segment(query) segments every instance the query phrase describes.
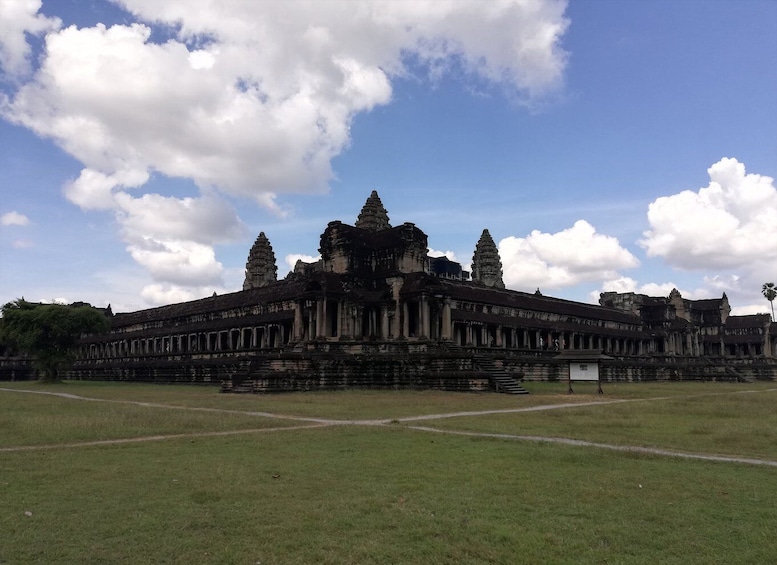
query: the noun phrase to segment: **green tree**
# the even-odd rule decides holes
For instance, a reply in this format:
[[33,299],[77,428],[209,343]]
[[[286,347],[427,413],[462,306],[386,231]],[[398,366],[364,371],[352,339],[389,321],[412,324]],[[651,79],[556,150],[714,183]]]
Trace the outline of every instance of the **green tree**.
[[772,313],[772,321],[775,321],[774,307],[773,302],[777,296],[777,285],[772,282],[768,282],[763,285],[762,289],[762,293],[766,299],[770,302]]
[[105,313],[87,304],[79,303],[72,305],[31,303],[22,298],[6,304],[2,307],[2,320],[0,324],[0,340],[6,346],[17,350],[32,357],[34,365],[44,381],[59,381],[59,372],[71,366],[75,358],[75,346],[82,335],[107,331],[110,325],[109,320]]

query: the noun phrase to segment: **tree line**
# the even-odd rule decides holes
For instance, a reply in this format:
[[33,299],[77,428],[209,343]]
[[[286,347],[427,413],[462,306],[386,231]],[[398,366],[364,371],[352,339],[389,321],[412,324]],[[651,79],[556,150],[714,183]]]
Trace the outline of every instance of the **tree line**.
[[29,356],[41,379],[47,381],[58,381],[62,371],[70,367],[75,359],[75,347],[81,337],[87,334],[107,332],[110,326],[110,306],[107,310],[98,309],[86,303],[62,304],[46,304],[30,302],[21,298],[3,305],[0,323],[0,344],[6,352],[12,351]]

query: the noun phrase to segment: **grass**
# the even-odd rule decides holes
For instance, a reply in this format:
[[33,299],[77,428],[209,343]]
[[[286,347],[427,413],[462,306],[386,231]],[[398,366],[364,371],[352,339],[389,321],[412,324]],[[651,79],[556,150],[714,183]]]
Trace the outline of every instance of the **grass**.
[[[604,443],[641,446],[732,456],[777,459],[777,387],[745,388],[741,384],[737,390],[725,386],[722,394],[711,392],[709,386],[688,395],[652,400],[647,397],[626,396],[623,403],[583,406],[569,409],[494,415],[487,418],[453,418],[434,421],[431,425],[439,428],[503,434],[554,436]],[[761,394],[742,394],[746,390],[760,390]],[[618,400],[609,396],[603,396],[600,401]]]
[[[152,442],[0,453],[0,563],[629,563],[768,563],[777,560],[777,543],[771,531],[777,520],[777,468],[698,461],[614,452],[599,449],[435,434],[413,430],[397,423],[385,426],[336,426],[207,437],[195,436]],[[697,430],[733,427],[745,435],[774,434],[777,424],[768,412],[776,393],[728,394],[767,386],[675,383],[680,386],[638,385],[605,391],[604,400],[666,396],[672,399],[423,422],[440,428],[524,431],[528,424],[536,435],[582,434],[611,432],[607,443],[628,440],[665,447],[685,443],[701,453],[715,435]],[[120,400],[214,407],[306,415],[393,418],[432,413],[564,403],[571,399],[551,385],[530,382],[535,394],[520,399],[498,395],[357,391],[253,397],[220,396],[214,389],[116,384],[72,383],[42,387],[34,383],[9,383],[14,387]],[[136,435],[157,435],[166,430],[212,431],[284,425],[284,421],[245,415],[93,402],[0,391],[0,447],[56,443],[56,434],[42,427],[60,427],[62,442],[78,441],[77,428],[100,422],[85,438]],[[43,420],[8,433],[6,424],[35,417]],[[598,401],[598,395],[575,394],[575,402]],[[753,438],[742,438],[743,453],[750,451]],[[668,416],[664,431],[652,429]],[[623,425],[635,417],[639,426]]]

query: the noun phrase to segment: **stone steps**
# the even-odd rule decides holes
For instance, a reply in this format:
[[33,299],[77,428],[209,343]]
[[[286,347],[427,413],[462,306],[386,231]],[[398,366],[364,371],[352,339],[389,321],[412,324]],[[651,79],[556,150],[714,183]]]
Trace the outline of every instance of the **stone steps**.
[[517,380],[502,369],[496,366],[492,359],[484,355],[476,354],[474,357],[475,361],[482,371],[486,373],[491,381],[495,386],[498,392],[509,394],[530,394]]

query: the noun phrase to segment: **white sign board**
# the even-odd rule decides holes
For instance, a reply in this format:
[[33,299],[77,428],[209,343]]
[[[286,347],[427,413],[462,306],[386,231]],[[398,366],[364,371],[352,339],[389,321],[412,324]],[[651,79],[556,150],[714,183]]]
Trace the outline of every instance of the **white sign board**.
[[599,381],[599,367],[597,362],[578,362],[572,361],[569,363],[570,381]]

